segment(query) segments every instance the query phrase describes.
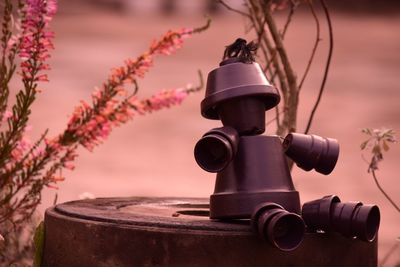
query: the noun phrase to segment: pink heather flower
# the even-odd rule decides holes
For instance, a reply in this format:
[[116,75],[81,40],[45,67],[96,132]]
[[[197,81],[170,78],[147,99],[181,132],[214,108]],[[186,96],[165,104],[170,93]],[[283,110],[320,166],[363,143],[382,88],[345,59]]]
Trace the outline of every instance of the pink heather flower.
[[159,54],[169,55],[173,53],[182,46],[183,40],[189,36],[193,33],[193,29],[185,28],[177,31],[169,31],[159,40],[154,40],[148,52],[145,53],[136,59],[129,59],[125,60],[124,66],[113,68],[109,77],[107,83],[108,84],[115,87],[119,86],[126,82],[131,83],[136,80],[136,77],[143,78],[145,74],[153,64],[153,56]]
[[167,90],[163,90],[154,95],[148,99],[144,100],[139,100],[133,97],[129,100],[130,105],[132,105],[139,114],[143,114],[148,113],[159,110],[163,108],[169,108],[170,106],[180,104],[186,97],[188,93],[185,89],[178,88],[180,89]]
[[[109,135],[113,128],[125,123],[131,119],[137,114],[141,115],[172,106],[181,103],[191,89],[190,88],[184,89],[165,90],[145,100],[139,100],[135,97],[128,97],[128,92],[123,86],[127,83],[134,83],[137,78],[143,77],[153,64],[153,57],[158,54],[171,54],[181,47],[184,39],[193,33],[193,29],[184,29],[177,31],[169,31],[161,40],[154,42],[148,52],[144,53],[136,59],[127,59],[122,66],[112,69],[107,81],[103,85],[101,89],[95,88],[92,94],[92,105],[84,101],[78,106],[74,110],[64,134],[52,140],[45,140],[47,148],[57,153],[68,153],[64,150],[74,144],[79,144],[91,151],[96,146],[102,143]],[[63,157],[63,166],[67,168],[72,166],[65,162],[72,161],[73,157],[69,159]],[[53,175],[50,171],[48,177]]]
[[63,165],[63,167],[67,168],[65,169],[74,170],[75,168],[75,166],[72,162],[68,161],[69,162],[65,162]]
[[62,146],[59,142],[59,137],[53,139],[49,139],[45,138],[44,141],[46,145],[47,148],[53,151],[60,151],[62,150]]
[[176,31],[168,31],[161,41],[154,41],[151,47],[151,51],[154,51],[155,54],[160,54],[169,55],[173,53],[182,46],[183,42],[183,39],[188,37],[189,35],[193,33],[193,29],[184,28],[183,29]]
[[[91,109],[84,100],[81,106],[77,107],[69,121],[67,131],[74,134],[80,144],[90,151],[96,146],[103,142],[110,134],[113,128],[125,123],[134,117],[134,113],[141,115],[179,104],[186,98],[188,89],[182,89],[164,90],[145,100],[140,100],[135,96],[130,97],[123,101],[119,104],[113,99],[106,103],[104,108],[96,115],[86,122],[82,123],[84,115],[91,111]],[[95,92],[94,97],[95,98],[99,95]]]
[[13,116],[13,113],[8,110],[6,110],[3,115],[1,119],[2,122],[5,122],[6,121]]
[[11,155],[14,161],[18,161],[22,159],[26,152],[30,149],[32,145],[30,139],[26,136],[24,135],[17,143],[16,147],[12,150]]
[[57,1],[55,0],[47,0],[47,3],[46,8],[47,14],[46,21],[47,23],[53,18],[57,11]]
[[57,9],[57,5],[55,0],[25,0],[25,4],[23,12],[24,16],[21,22],[21,32],[19,50],[19,56],[22,61],[21,63],[22,75],[24,79],[33,79],[35,82],[40,81],[48,81],[46,74],[37,75],[37,71],[49,69],[49,65],[44,62],[50,57],[49,50],[54,48],[52,41],[54,33],[48,30],[49,24]]
[[45,148],[39,147],[41,148],[37,148],[32,151],[31,156],[33,158],[38,158],[43,156],[45,152],[44,149]]

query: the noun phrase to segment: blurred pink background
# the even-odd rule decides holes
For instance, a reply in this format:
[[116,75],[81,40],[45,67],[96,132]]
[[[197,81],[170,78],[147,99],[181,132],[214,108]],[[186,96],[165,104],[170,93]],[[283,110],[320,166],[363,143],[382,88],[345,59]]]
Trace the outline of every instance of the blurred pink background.
[[[399,32],[400,18],[396,12],[389,14],[335,12],[333,7],[332,16],[334,27],[335,49],[326,91],[310,132],[315,134],[339,139],[341,152],[337,166],[332,175],[324,176],[314,172],[305,172],[295,167],[292,173],[293,179],[303,202],[330,194],[338,194],[343,201],[355,200],[380,205],[382,218],[379,240],[380,258],[394,243],[396,237],[400,236],[400,217],[379,192],[367,170],[368,166],[361,157],[360,144],[366,137],[359,131],[365,127],[388,127],[400,132],[400,36]],[[162,196],[207,197],[214,191],[214,174],[204,172],[197,166],[193,157],[193,146],[205,131],[220,125],[220,121],[210,121],[201,117],[199,106],[204,95],[204,91],[189,97],[181,106],[142,117],[136,117],[133,121],[114,131],[106,142],[91,153],[81,148],[75,171],[65,173],[66,181],[59,184],[59,190],[47,189],[44,194],[41,211],[50,206],[57,192],[59,203],[77,199],[82,193],[88,192],[97,197],[128,196]],[[177,12],[166,17],[157,10],[157,1],[132,1],[118,9],[105,0],[101,3],[93,1],[61,1],[58,14],[52,24],[56,34],[55,47],[51,62],[50,83],[43,86],[44,90],[33,109],[32,135],[37,136],[48,127],[52,137],[63,130],[74,107],[82,99],[89,100],[92,89],[107,78],[110,68],[121,64],[126,57],[134,57],[145,51],[153,39],[158,38],[169,29],[199,26],[205,24],[203,1],[177,1]],[[198,84],[197,69],[202,70],[204,75],[218,66],[225,46],[240,36],[250,40],[255,36],[245,34],[244,20],[236,14],[221,12],[216,15],[211,15],[212,23],[210,30],[186,40],[184,47],[173,56],[157,58],[155,66],[145,78],[139,81],[139,96],[148,96],[160,89],[180,87],[189,83]],[[302,75],[315,37],[315,26],[309,12],[300,12],[295,15],[287,36],[286,44],[298,75]],[[326,24],[322,21],[323,37],[317,57],[301,95],[298,128],[299,132],[303,131],[320,83],[327,51],[327,39]],[[400,147],[397,143],[384,155],[385,159],[377,173],[382,185],[395,200],[400,203],[399,169],[400,157]],[[400,261],[399,253],[391,257],[391,262]],[[267,113],[267,119],[273,118],[275,112]],[[266,132],[274,133],[273,125]],[[241,7],[237,0],[234,5]]]

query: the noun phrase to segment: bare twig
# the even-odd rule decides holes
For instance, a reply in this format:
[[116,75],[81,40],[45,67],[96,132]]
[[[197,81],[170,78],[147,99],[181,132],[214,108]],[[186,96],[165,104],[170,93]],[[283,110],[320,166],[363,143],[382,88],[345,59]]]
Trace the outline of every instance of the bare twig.
[[210,27],[211,23],[211,18],[207,17],[206,17],[207,19],[206,24],[202,26],[195,28],[192,30],[192,33],[200,33],[206,30]]
[[292,1],[291,0],[290,10],[286,21],[282,32],[281,35],[282,35],[282,39],[284,39],[284,37],[287,31],[288,27],[290,24],[292,20],[293,15],[299,4],[298,2]]
[[[289,87],[287,83],[287,78],[285,75],[284,71],[281,67],[280,65],[277,57],[275,57],[270,59],[273,64],[273,66],[275,70],[271,70],[270,82],[274,84],[274,80],[276,75],[278,76],[281,90],[285,105],[286,105],[287,101],[288,87]],[[272,46],[271,41],[266,37],[268,36],[264,35],[263,38],[267,48],[271,55],[275,50]]]
[[[368,166],[368,173],[371,173],[376,185],[381,192],[397,211],[400,212],[400,208],[386,192],[380,184],[378,180],[375,172],[378,168],[379,162],[383,161],[383,151],[389,151],[389,143],[395,143],[396,141],[395,132],[391,129],[384,128],[378,129],[373,129],[365,128],[361,131],[368,136],[368,139],[362,142],[360,146],[361,150],[364,150],[368,147],[372,147],[371,150],[372,156],[369,162],[367,162]],[[365,159],[363,155],[361,154],[362,158]]]
[[276,117],[270,120],[266,123],[266,126],[270,125],[270,124],[276,120],[279,120],[279,117],[281,113],[284,113],[285,109],[279,110],[278,106],[276,106],[275,109],[276,113]]
[[[283,93],[284,99],[286,94],[284,94],[288,91],[287,87],[288,87],[286,82],[285,75],[279,64],[279,62],[276,57],[272,58],[271,56],[270,61],[271,62],[272,62],[275,69],[275,72],[271,72],[271,74],[276,73],[278,76],[280,81],[280,85]],[[257,8],[254,2],[250,1],[251,8],[253,9],[252,13],[256,15],[255,16],[251,18],[254,25],[258,33],[259,32],[260,32],[263,25],[263,20],[255,14],[257,14]],[[272,44],[272,42],[268,37],[266,34],[263,34],[261,39],[269,53],[271,55],[274,53],[275,49]]]
[[233,12],[237,13],[241,15],[249,18],[251,17],[250,14],[248,14],[244,12],[237,9],[233,8],[224,1],[222,0],[217,0],[217,2],[218,2],[222,5],[227,9]]
[[280,116],[279,105],[278,105],[276,106],[275,107],[276,118],[275,116],[276,125],[277,129],[280,129],[281,127],[281,121]]
[[381,192],[392,205],[398,212],[400,212],[400,208],[392,199],[385,191],[381,186],[376,176],[375,171],[374,169],[370,169],[371,172],[376,185]]
[[[264,70],[267,71],[271,74],[269,78],[272,84],[275,84],[275,77],[278,76],[279,83],[279,87],[283,97],[283,103],[284,109],[287,105],[289,96],[289,87],[287,79],[287,75],[285,75],[284,66],[281,66],[281,62],[278,57],[276,57],[277,52],[276,49],[277,44],[276,44],[274,38],[270,39],[266,31],[261,37],[261,42],[266,48],[270,56],[268,64],[267,63],[268,68]],[[252,22],[256,30],[261,31],[260,26],[261,28],[262,22],[267,23],[267,19],[264,13],[269,11],[268,6],[264,7],[265,10],[261,9],[255,0],[249,0],[249,8],[251,8],[250,13],[253,14],[252,18]],[[277,124],[277,134],[280,135],[285,131],[285,125],[287,124],[282,124],[280,118],[276,120]],[[283,121],[285,121],[286,116],[284,116]]]
[[326,19],[328,24],[329,32],[329,49],[328,56],[325,68],[323,79],[320,87],[318,96],[311,113],[305,131],[305,135],[309,132],[313,119],[314,116],[322,97],[327,79],[329,72],[330,65],[333,51],[333,29],[331,20],[330,16],[325,0],[320,0],[321,4],[323,8]]
[[[295,0],[289,0],[289,8],[286,20],[280,29],[272,14],[274,10],[272,6],[272,1],[254,0],[246,0],[245,5],[248,9],[244,11],[233,8],[223,0],[216,0],[226,8],[248,19],[251,25],[251,29],[255,31],[259,45],[260,55],[264,62],[263,69],[271,83],[275,85],[280,91],[282,98],[281,108],[276,107],[276,117],[273,121],[277,122],[277,134],[281,135],[287,132],[292,132],[296,130],[297,118],[297,112],[299,101],[299,95],[300,89],[303,85],[306,78],[313,63],[320,40],[320,22],[313,6],[311,0],[307,0],[316,24],[316,40],[312,48],[310,57],[299,83],[288,54],[283,41],[291,23],[295,12],[300,2]],[[314,106],[309,124],[311,125],[312,119],[322,96],[328,73],[333,46],[331,46],[324,75],[317,102]],[[320,0],[324,8],[330,31],[331,43],[333,42],[331,21],[324,0]],[[280,111],[282,107],[284,111],[282,116]]]
[[278,104],[275,108],[276,118],[276,123],[277,131],[279,128],[280,130],[282,126],[281,122],[279,109],[279,105]]
[[265,10],[264,11],[264,15],[273,40],[276,46],[277,53],[279,54],[285,73],[286,74],[289,87],[290,90],[297,88],[296,79],[296,77],[293,70],[287,54],[286,49],[285,49],[282,41],[282,37],[279,33],[277,26],[269,10],[267,9]]
[[283,128],[279,129],[277,135],[282,135],[285,130],[292,132],[296,131],[297,112],[298,102],[298,92],[295,72],[293,70],[286,50],[283,44],[282,37],[279,32],[276,24],[272,16],[269,8],[264,9],[264,15],[271,35],[276,47],[285,75],[287,82],[287,98],[284,106],[290,106],[291,108],[287,110],[283,119]]
[[204,80],[203,75],[201,70],[198,70],[199,85],[195,87],[191,88],[185,91],[188,93],[193,93],[201,90],[204,86]]
[[318,17],[312,4],[310,1],[311,0],[308,0],[306,1],[309,7],[313,17],[315,21],[316,29],[316,37],[312,51],[307,65],[304,73],[299,84],[298,89],[300,91],[307,76],[315,56],[318,46],[319,42],[321,41],[320,36],[320,25]]
[[[284,25],[283,32],[282,30],[281,36],[282,40],[284,40],[286,33],[290,24],[292,20],[292,18],[296,9],[298,5],[298,2],[291,1],[290,10],[288,16]],[[273,52],[273,53],[271,56],[272,59],[275,58],[276,54],[276,48]],[[272,62],[273,61],[269,61],[266,67],[264,68],[269,69]],[[264,20],[265,22],[265,17]]]
[[379,266],[383,266],[394,252],[400,247],[400,243],[397,239],[397,241],[390,249],[385,255],[379,264]]

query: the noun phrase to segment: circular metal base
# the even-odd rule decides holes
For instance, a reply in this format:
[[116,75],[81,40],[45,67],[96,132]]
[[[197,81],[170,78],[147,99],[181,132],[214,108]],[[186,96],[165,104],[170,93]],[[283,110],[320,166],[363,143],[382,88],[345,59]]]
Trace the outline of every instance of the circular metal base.
[[208,199],[168,198],[106,198],[100,199],[76,201],[60,204],[47,210],[45,217],[45,242],[43,260],[43,267],[86,267],[143,266],[184,267],[225,266],[229,267],[258,266],[377,266],[377,242],[367,243],[358,240],[348,239],[336,234],[306,234],[303,242],[297,250],[290,252],[279,251],[253,234],[248,220],[239,220],[228,222],[213,221],[209,219]]

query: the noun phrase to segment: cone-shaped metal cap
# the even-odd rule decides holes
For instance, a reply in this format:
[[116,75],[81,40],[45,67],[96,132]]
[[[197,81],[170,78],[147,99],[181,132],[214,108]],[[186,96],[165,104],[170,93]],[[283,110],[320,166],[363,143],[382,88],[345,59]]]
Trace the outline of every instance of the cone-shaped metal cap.
[[244,63],[235,61],[230,58],[220,64],[219,68],[215,69],[209,73],[207,83],[206,94],[204,99],[201,103],[201,112],[204,117],[210,119],[219,119],[217,108],[218,104],[229,99],[245,96],[254,96],[261,99],[265,105],[265,110],[271,109],[279,103],[280,99],[278,91],[267,80],[259,64],[255,63]]

